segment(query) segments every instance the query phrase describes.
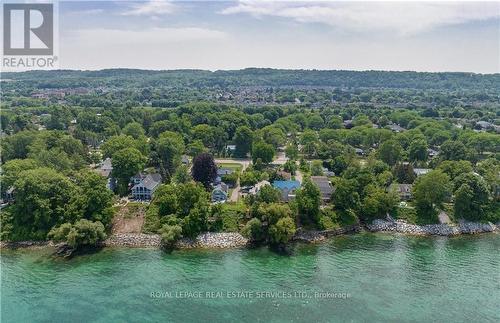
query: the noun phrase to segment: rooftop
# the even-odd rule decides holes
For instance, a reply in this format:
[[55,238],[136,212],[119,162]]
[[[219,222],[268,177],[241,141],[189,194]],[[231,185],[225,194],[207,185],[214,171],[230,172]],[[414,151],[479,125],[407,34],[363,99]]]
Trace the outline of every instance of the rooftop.
[[295,180],[290,180],[288,181],[274,181],[272,185],[276,188],[277,188],[281,190],[286,189],[290,190],[291,189],[295,189],[300,187],[300,182]]
[[[142,185],[146,188],[150,190],[152,190],[158,186],[161,182],[162,179],[160,174],[156,173],[152,174],[148,174],[147,177],[146,175],[142,181]],[[138,184],[133,187],[139,185],[141,184]]]

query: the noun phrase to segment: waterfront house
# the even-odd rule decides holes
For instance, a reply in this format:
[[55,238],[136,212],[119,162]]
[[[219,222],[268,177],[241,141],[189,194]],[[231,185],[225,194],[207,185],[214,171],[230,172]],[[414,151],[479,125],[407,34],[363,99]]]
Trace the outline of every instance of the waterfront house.
[[333,190],[331,183],[326,176],[311,176],[311,181],[318,186],[319,190],[320,190],[322,203],[326,203],[330,201],[332,196]]
[[300,188],[300,182],[295,180],[288,180],[284,181],[274,181],[272,185],[274,187],[281,191],[283,201],[287,202],[295,197],[295,193],[298,188]]
[[228,186],[224,183],[221,182],[213,188],[212,192],[211,197],[213,203],[224,203],[228,198]]
[[160,174],[156,173],[152,174],[148,174],[144,176],[143,174],[139,174],[133,177],[134,185],[131,190],[132,196],[135,200],[151,200],[152,196],[154,192],[161,183],[162,178]]
[[412,197],[412,184],[393,184],[392,187],[396,192],[399,196],[401,200],[406,201],[411,199]]

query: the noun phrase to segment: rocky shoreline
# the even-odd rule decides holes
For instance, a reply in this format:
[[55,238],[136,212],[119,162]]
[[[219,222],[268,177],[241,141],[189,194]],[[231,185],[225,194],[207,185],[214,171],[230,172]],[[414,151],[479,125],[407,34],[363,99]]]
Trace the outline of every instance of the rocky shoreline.
[[414,235],[429,235],[450,236],[464,234],[474,234],[500,231],[500,224],[468,222],[462,221],[457,224],[441,224],[419,225],[410,224],[401,220],[391,221],[376,219],[370,224],[366,225],[367,230],[374,232],[395,232]]
[[[247,245],[248,240],[238,233],[230,232],[223,232],[219,233],[211,232],[207,232],[199,235],[194,239],[186,238],[182,238],[176,243],[175,247],[180,249],[197,248],[221,248],[242,247]],[[110,247],[116,246],[135,247],[161,247],[161,237],[156,234],[142,234],[130,233],[128,234],[114,234],[103,242],[103,246]]]
[[354,233],[362,231],[364,229],[359,225],[351,225],[330,230],[316,231],[307,231],[299,229],[293,238],[293,241],[312,243],[319,242],[323,241],[330,237],[343,234]]
[[[180,249],[197,248],[226,248],[247,246],[248,240],[238,233],[230,232],[214,233],[216,232],[209,232],[198,235],[195,239],[183,238],[177,242],[175,247]],[[130,233],[128,234],[117,234],[110,237],[103,242],[103,246],[110,247],[115,246],[138,247],[161,247],[161,237],[156,234],[140,234]]]
[[[427,235],[450,236],[465,234],[473,234],[493,232],[500,232],[500,223],[495,224],[489,223],[461,222],[457,224],[447,224],[417,225],[407,223],[401,220],[392,221],[377,219],[370,224],[364,226],[358,225],[348,226],[330,230],[318,231],[308,231],[299,229],[292,240],[294,241],[312,243],[323,241],[330,237],[343,234],[356,233],[365,230],[372,232],[392,232],[413,235]],[[176,243],[176,248],[182,249],[197,248],[214,248],[218,249],[227,248],[245,247],[249,244],[248,240],[240,234],[235,232],[207,232],[199,235],[194,239],[183,238]],[[113,234],[100,245],[106,247],[148,247],[159,248],[161,245],[161,237],[156,234],[133,233]],[[59,246],[51,241],[26,241],[14,242],[0,241],[0,249],[4,248],[13,249],[22,248],[35,249],[47,247],[55,247]]]

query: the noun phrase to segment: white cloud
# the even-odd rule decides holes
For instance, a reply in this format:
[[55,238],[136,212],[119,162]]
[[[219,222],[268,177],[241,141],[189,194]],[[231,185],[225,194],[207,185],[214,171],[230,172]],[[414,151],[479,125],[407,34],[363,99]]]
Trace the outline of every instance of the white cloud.
[[292,19],[297,22],[308,23],[320,23],[347,30],[360,32],[369,31],[390,31],[400,34],[414,34],[433,29],[438,27],[492,19],[500,19],[500,2],[481,3],[463,2],[458,3],[410,2],[406,3],[400,2],[312,2],[279,2],[248,0],[240,0],[238,4],[224,9],[219,13],[224,14],[240,14],[245,13],[260,18],[264,16],[272,16]]
[[171,2],[166,0],[151,0],[147,2],[136,3],[131,5],[130,9],[123,12],[120,14],[127,16],[141,16],[145,15],[152,16],[170,14],[176,11],[178,7]]

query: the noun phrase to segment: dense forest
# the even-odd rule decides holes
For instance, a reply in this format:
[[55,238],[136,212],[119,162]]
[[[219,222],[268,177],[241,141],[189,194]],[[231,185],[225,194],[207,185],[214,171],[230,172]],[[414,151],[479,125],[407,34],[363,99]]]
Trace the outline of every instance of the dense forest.
[[[106,237],[124,198],[133,200],[133,180],[141,173],[161,176],[161,183],[144,204],[146,208],[143,232],[161,234],[166,246],[182,237],[191,237],[205,231],[240,231],[254,242],[287,243],[298,229],[325,230],[390,217],[420,224],[439,223],[438,214],[445,214],[452,221],[500,221],[500,75],[453,73],[319,71],[252,69],[213,72],[196,70],[156,71],[114,69],[98,71],[39,71],[20,73],[2,73],[2,97],[0,118],[2,130],[2,240],[51,239],[65,241],[72,246],[94,244]],[[222,204],[214,202],[214,194],[219,193],[220,181],[238,192],[236,200],[229,200],[230,190]],[[104,176],[99,173],[107,159],[113,170]],[[331,189],[326,197],[318,178],[324,178]],[[283,193],[283,185],[298,183],[292,194]],[[238,166],[221,163],[225,158],[243,163]],[[218,174],[223,167],[234,167],[226,173]]]

